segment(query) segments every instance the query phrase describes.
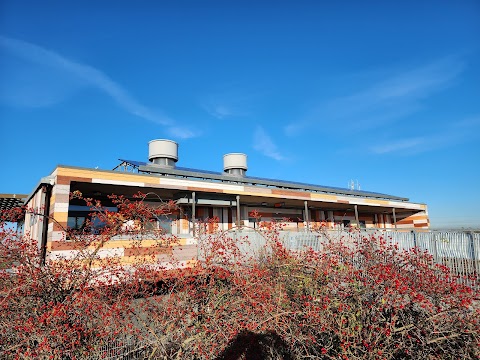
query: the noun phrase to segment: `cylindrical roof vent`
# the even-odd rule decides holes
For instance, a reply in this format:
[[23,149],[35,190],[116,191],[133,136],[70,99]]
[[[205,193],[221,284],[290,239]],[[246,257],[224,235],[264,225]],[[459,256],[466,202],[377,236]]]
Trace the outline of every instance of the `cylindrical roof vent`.
[[247,155],[240,153],[232,153],[223,155],[224,165],[224,172],[225,172],[231,175],[240,176],[245,176],[247,169]]
[[156,165],[168,167],[175,167],[175,164],[178,160],[178,143],[170,140],[162,139],[157,139],[149,142],[149,161]]

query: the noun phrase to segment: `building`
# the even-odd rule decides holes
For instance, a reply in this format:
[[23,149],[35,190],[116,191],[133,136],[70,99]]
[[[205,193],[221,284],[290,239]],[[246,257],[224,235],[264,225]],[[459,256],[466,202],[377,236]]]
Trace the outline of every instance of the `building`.
[[[175,200],[180,207],[179,211],[156,225],[163,227],[167,232],[178,235],[181,239],[184,259],[190,259],[195,252],[195,224],[199,221],[214,218],[218,219],[218,226],[224,230],[242,227],[256,228],[258,219],[250,216],[255,210],[263,221],[288,219],[286,229],[294,231],[304,231],[322,224],[329,228],[342,227],[351,225],[366,228],[395,229],[429,229],[429,222],[426,204],[411,202],[406,198],[372,192],[352,190],[318,185],[247,176],[247,158],[245,154],[233,153],[224,155],[224,172],[216,172],[177,167],[178,155],[178,144],[169,140],[154,140],[149,143],[149,158],[145,162],[120,159],[121,163],[111,171],[60,165],[49,175],[41,179],[37,186],[26,200],[27,207],[36,211],[26,213],[24,228],[36,240],[44,253],[54,256],[71,250],[63,240],[65,235],[64,228],[80,228],[91,210],[82,203],[69,197],[70,192],[79,191],[85,196],[101,200],[104,205],[114,207],[107,197],[110,193],[130,197],[139,192],[156,194],[146,200],[153,203],[162,200]],[[126,243],[120,240],[110,247],[115,254],[127,257]],[[49,214],[45,221],[38,214]]]

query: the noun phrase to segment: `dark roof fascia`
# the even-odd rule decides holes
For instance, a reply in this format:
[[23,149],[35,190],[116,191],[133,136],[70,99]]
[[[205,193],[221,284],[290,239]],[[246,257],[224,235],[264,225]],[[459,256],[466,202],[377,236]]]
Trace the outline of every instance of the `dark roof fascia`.
[[189,171],[165,167],[144,165],[138,167],[138,170],[142,172],[163,175],[161,174],[201,179],[223,181],[221,182],[238,183],[249,185],[272,186],[279,188],[319,192],[329,194],[344,195],[369,198],[393,200],[397,201],[408,202],[408,198],[399,197],[385,194],[378,193],[338,189],[334,188],[305,184],[295,183],[250,177],[231,176],[227,175],[210,173],[206,173],[199,171]]
[[[162,176],[162,174],[191,178],[210,180],[215,180],[232,183],[248,185],[254,185],[273,186],[278,188],[299,190],[306,191],[311,191],[328,194],[345,195],[360,197],[408,202],[408,198],[401,197],[385,194],[361,191],[354,191],[346,189],[341,189],[305,184],[284,182],[266,179],[250,177],[239,177],[212,173],[205,173],[201,171],[190,171],[157,166],[146,165],[138,167],[139,172],[134,175],[147,176]],[[57,168],[65,168],[78,169],[90,171],[118,174],[120,172],[115,170],[95,169],[69,165],[58,165]],[[36,191],[36,190],[28,197],[27,202]],[[43,183],[41,181],[36,189]],[[45,177],[45,179],[50,177]]]
[[55,185],[55,178],[53,174],[58,167],[66,167],[62,165],[57,165],[48,176],[42,177],[35,187],[33,191],[29,194],[24,203],[25,206],[35,194],[42,185]]
[[25,200],[24,203],[25,206],[30,200],[37,192],[42,185],[54,185],[54,177],[51,175],[50,175],[40,179],[33,191],[31,192]]

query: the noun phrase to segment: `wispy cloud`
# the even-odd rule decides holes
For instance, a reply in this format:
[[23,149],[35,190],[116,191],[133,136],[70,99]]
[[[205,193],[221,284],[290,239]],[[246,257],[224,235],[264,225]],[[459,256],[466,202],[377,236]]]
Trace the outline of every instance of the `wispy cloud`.
[[426,106],[422,100],[452,86],[465,69],[465,62],[455,57],[446,57],[415,68],[398,71],[378,81],[368,84],[361,90],[349,95],[321,101],[318,107],[313,109],[302,120],[293,122],[287,125],[284,130],[287,135],[296,135],[308,130],[312,126],[324,125],[338,121],[342,121],[346,128],[354,129],[380,126],[407,116],[418,111]]
[[236,84],[235,86],[233,85],[224,86],[224,89],[200,97],[199,102],[201,107],[210,115],[220,120],[228,118],[249,116],[252,112],[252,108],[262,94],[257,91],[247,90],[249,91],[242,91],[243,85]]
[[165,126],[170,134],[180,138],[188,138],[196,135],[193,130],[184,129],[172,119],[158,111],[155,111],[141,103],[136,99],[125,89],[118,83],[101,71],[91,66],[74,61],[63,56],[58,53],[29,42],[11,38],[0,36],[0,46],[12,54],[30,62],[49,67],[69,74],[75,76],[78,80],[102,91],[110,97],[122,108],[131,114],[152,122]]
[[254,146],[253,144],[254,149],[266,156],[274,159],[278,161],[286,160],[287,158],[279,152],[277,145],[273,142],[271,138],[265,131],[261,126],[257,126],[257,127],[254,133]]
[[383,154],[395,152],[414,151],[425,145],[427,143],[427,139],[420,137],[412,138],[404,139],[396,141],[392,141],[384,144],[378,145],[371,147],[371,152],[378,154]]
[[207,102],[207,103],[202,104],[202,107],[212,116],[218,119],[223,119],[228,117],[235,116],[237,112],[230,105],[211,102]]
[[422,136],[409,137],[401,139],[394,139],[370,146],[370,152],[376,154],[396,154],[411,155],[431,151],[436,149],[450,147],[465,142],[474,140],[480,138],[480,116],[474,116],[463,119],[457,121],[453,121],[439,131],[434,133],[430,133]]
[[198,130],[192,130],[188,128],[179,126],[174,126],[170,125],[169,127],[168,125],[168,130],[169,134],[175,138],[184,139],[186,139],[196,137],[202,135],[202,132]]

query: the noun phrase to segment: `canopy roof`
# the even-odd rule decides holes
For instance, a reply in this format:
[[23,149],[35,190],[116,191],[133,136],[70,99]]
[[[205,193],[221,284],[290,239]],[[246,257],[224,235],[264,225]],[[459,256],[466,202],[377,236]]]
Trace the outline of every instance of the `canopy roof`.
[[27,194],[0,194],[0,210],[6,210],[10,209],[24,205],[24,203],[28,196]]

